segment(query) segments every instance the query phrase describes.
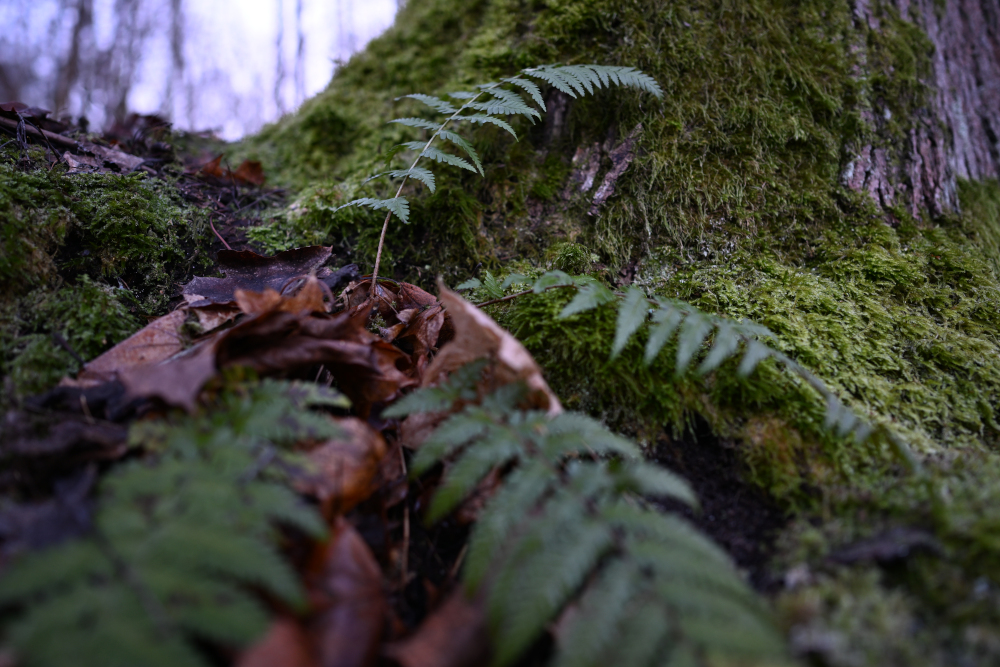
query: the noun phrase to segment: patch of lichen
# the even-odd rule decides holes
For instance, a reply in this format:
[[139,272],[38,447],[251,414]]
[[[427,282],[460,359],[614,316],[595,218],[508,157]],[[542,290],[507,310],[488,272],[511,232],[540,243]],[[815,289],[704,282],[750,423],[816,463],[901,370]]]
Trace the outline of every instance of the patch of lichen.
[[4,251],[0,256],[0,372],[4,377],[4,401],[42,390],[80,365],[52,335],[57,334],[86,362],[136,330],[144,317],[162,314],[175,293],[178,281],[191,275],[194,268],[208,266],[205,213],[185,205],[171,183],[141,175],[91,174],[66,175],[63,164],[48,169],[38,153],[24,155],[9,146],[0,156],[0,230]]

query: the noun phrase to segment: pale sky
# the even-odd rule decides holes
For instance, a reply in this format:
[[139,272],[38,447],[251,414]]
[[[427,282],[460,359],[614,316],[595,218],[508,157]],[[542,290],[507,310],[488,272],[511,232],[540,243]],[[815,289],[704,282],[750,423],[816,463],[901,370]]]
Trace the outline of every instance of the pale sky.
[[[142,113],[166,112],[179,129],[215,129],[224,139],[235,140],[295,109],[303,100],[322,90],[329,82],[337,60],[345,60],[393,23],[398,0],[181,0],[185,16],[184,81],[171,83],[169,0],[143,0],[138,21],[150,29],[136,66],[137,77],[128,99],[130,110]],[[0,24],[6,27],[0,38],[5,58],[26,58],[38,84],[26,87],[23,102],[41,107],[49,104],[43,92],[53,81],[76,15],[74,10],[59,16],[60,0],[0,0]],[[114,38],[116,0],[94,0],[94,38],[99,48],[109,48]],[[94,99],[88,107],[80,90],[71,95],[68,108],[54,112],[87,115],[96,127],[104,126],[102,100]],[[302,4],[302,31],[304,35],[304,69],[297,78],[295,68],[298,39],[296,3]],[[276,94],[279,26],[282,34],[281,51],[286,76]]]

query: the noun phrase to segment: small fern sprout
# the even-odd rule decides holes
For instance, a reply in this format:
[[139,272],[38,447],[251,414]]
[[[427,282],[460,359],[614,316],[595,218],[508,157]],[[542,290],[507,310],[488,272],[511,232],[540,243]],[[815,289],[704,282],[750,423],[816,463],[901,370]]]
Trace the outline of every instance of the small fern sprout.
[[[481,158],[468,140],[448,127],[464,123],[471,125],[494,125],[509,133],[517,140],[517,134],[506,118],[521,116],[535,123],[546,109],[541,90],[532,78],[548,84],[573,98],[579,97],[613,85],[636,88],[662,99],[662,90],[653,78],[634,68],[596,65],[574,65],[570,66],[546,66],[524,69],[519,75],[476,86],[474,90],[452,92],[447,95],[454,102],[426,94],[410,94],[397,99],[412,99],[422,103],[444,119],[438,122],[416,117],[397,118],[389,122],[431,132],[428,141],[405,142],[393,148],[390,156],[401,150],[417,152],[409,168],[388,170],[372,176],[364,182],[384,177],[401,179],[395,196],[387,199],[361,198],[353,200],[338,208],[360,206],[387,211],[382,227],[373,270],[371,284],[376,287],[384,242],[389,223],[393,215],[405,224],[409,222],[409,203],[402,193],[408,178],[418,180],[433,193],[436,187],[434,175],[430,169],[417,166],[424,159],[484,175]],[[432,145],[439,139],[448,142],[465,153],[466,157],[451,154]]]

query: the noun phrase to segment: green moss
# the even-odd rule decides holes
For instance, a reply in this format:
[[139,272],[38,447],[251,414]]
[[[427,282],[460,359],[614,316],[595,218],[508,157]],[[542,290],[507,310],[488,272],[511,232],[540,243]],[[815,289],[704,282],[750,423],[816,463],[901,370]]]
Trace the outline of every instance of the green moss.
[[1000,276],[1000,181],[990,179],[983,182],[959,181],[958,189],[962,210],[962,223],[965,230],[985,255],[996,273]]
[[139,328],[142,317],[162,314],[176,291],[176,285],[196,269],[209,266],[206,213],[185,205],[172,184],[139,174],[126,176],[112,174],[66,175],[63,165],[50,169],[32,166],[32,161],[9,150],[0,155],[0,240],[4,251],[0,256],[0,371],[4,376],[4,400],[43,390],[78,367],[78,362],[51,337],[57,332],[84,361],[91,359]]
[[50,173],[41,170],[25,174],[9,162],[0,161],[0,289],[8,296],[40,283],[54,274],[55,267],[51,254],[64,237],[71,223],[72,216],[65,196]]

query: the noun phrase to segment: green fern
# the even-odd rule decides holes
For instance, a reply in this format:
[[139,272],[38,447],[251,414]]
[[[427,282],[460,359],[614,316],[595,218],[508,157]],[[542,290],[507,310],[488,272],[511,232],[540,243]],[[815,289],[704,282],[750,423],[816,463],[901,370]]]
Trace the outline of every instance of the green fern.
[[343,396],[308,385],[266,381],[251,389],[234,387],[220,395],[215,406],[200,416],[136,424],[131,434],[132,443],[144,446],[150,454],[115,468],[101,480],[94,530],[85,539],[22,557],[5,572],[0,584],[0,605],[17,604],[25,610],[7,629],[7,637],[23,665],[103,667],[146,665],[201,665],[207,662],[190,642],[196,638],[235,648],[253,641],[266,627],[269,612],[246,587],[253,586],[292,606],[302,604],[305,599],[296,575],[275,549],[275,524],[282,522],[319,538],[325,529],[322,519],[281,482],[284,468],[293,461],[280,448],[304,438],[334,437],[339,431],[329,419],[304,409],[311,404],[346,406]]
[[[532,78],[548,84],[574,98],[613,86],[632,87],[661,98],[662,90],[653,78],[633,68],[591,65],[547,66],[524,69],[519,75],[476,86],[475,90],[450,92],[447,97],[463,102],[457,107],[447,100],[427,94],[409,94],[397,99],[410,99],[420,102],[445,118],[439,122],[416,117],[396,118],[388,122],[431,132],[427,141],[412,141],[399,144],[387,153],[388,160],[401,153],[414,151],[416,155],[408,168],[387,170],[371,176],[366,182],[388,176],[401,181],[393,198],[359,198],[346,203],[335,210],[356,206],[388,211],[384,222],[372,278],[373,285],[377,279],[382,246],[388,225],[393,214],[405,224],[409,222],[409,204],[402,194],[406,182],[410,177],[420,181],[431,191],[435,190],[434,176],[428,169],[417,169],[422,158],[484,175],[481,159],[469,141],[454,131],[447,129],[449,125],[465,123],[476,125],[491,124],[509,133],[517,140],[516,130],[505,118],[522,117],[534,124],[546,109],[541,90]],[[446,152],[432,145],[438,139],[447,141],[467,153],[468,159]]]
[[[878,429],[843,403],[824,382],[796,361],[761,341],[774,335],[766,328],[748,321],[737,321],[703,312],[687,302],[648,296],[639,287],[630,287],[622,294],[616,294],[590,276],[573,277],[559,270],[546,272],[533,281],[520,274],[509,275],[498,289],[484,290],[478,292],[496,300],[513,284],[524,283],[530,286],[525,292],[538,294],[555,288],[571,288],[577,292],[557,317],[562,319],[588,312],[608,303],[615,303],[618,313],[615,335],[611,351],[611,359],[616,358],[635,335],[644,328],[649,330],[643,359],[647,365],[652,364],[671,341],[676,339],[675,371],[679,374],[686,372],[709,340],[708,350],[695,371],[702,375],[712,372],[728,359],[740,357],[737,374],[747,377],[766,359],[772,358],[807,384],[820,395],[826,406],[825,427],[840,437],[851,436],[860,444],[878,431],[904,463],[915,470],[920,466],[906,445],[897,435],[883,428]],[[474,279],[459,287],[481,289],[486,285]]]
[[[428,512],[428,520],[438,520],[456,507],[488,472],[497,467],[511,470],[473,528],[463,576],[470,591],[487,587],[489,619],[498,667],[514,663],[571,603],[579,607],[560,624],[555,662],[560,667],[612,664],[637,667],[691,658],[693,665],[714,656],[745,661],[783,661],[786,650],[765,609],[734,569],[727,556],[682,519],[647,508],[645,497],[671,498],[692,506],[697,502],[687,483],[672,473],[642,460],[637,446],[583,415],[568,412],[552,418],[543,413],[516,409],[525,389],[512,384],[448,417],[419,449],[410,470],[417,476],[444,459],[451,459]],[[483,363],[456,372],[444,387],[415,392],[391,409],[396,417],[427,406],[437,411],[446,406],[445,396],[473,396]]]

